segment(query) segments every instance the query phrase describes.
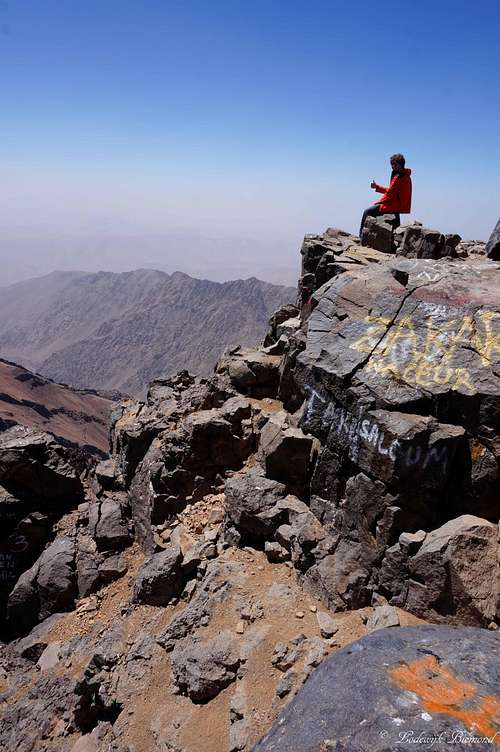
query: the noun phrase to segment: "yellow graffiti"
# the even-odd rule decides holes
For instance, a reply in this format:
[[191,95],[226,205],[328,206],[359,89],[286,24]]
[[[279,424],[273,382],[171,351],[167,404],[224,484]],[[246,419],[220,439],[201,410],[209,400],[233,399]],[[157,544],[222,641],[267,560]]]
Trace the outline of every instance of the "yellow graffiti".
[[481,314],[479,318],[484,327],[484,335],[483,339],[476,331],[472,339],[473,345],[480,355],[484,366],[490,365],[496,353],[500,353],[500,331],[493,333],[493,320],[500,320],[500,313],[495,311],[487,311]]
[[387,331],[391,321],[385,317],[367,316],[363,322],[368,325],[367,331],[349,346],[353,349],[371,355],[366,366],[368,371],[425,388],[434,385],[447,385],[454,390],[471,394],[475,391],[473,381],[468,368],[454,366],[456,352],[463,347],[472,350],[478,355],[482,366],[489,367],[500,350],[500,331],[494,329],[495,321],[500,322],[500,313],[493,311],[483,311],[475,319],[470,315],[440,323],[430,314],[426,321],[424,335],[409,315],[401,318]]

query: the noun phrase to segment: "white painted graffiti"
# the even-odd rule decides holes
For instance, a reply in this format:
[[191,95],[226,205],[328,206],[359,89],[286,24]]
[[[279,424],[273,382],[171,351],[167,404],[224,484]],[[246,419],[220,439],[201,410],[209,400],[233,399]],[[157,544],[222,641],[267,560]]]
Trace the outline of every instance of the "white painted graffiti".
[[359,459],[360,441],[382,456],[386,456],[394,463],[399,460],[408,468],[421,465],[425,471],[430,465],[439,464],[445,473],[447,468],[448,451],[446,446],[426,448],[419,445],[408,445],[402,446],[398,438],[388,441],[383,429],[373,418],[366,415],[356,415],[331,399],[324,398],[313,388],[306,386],[309,396],[304,414],[306,423],[310,423],[314,417],[319,419],[323,429],[327,429],[337,435],[343,435],[348,442],[348,454],[354,463]]

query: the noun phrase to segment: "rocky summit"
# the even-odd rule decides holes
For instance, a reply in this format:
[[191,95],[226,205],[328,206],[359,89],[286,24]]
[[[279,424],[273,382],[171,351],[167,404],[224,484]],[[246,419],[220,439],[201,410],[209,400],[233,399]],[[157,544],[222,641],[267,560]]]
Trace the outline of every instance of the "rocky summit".
[[97,461],[37,430],[13,426],[0,435],[0,513],[5,522],[1,544],[2,645],[0,649],[0,745],[9,752],[262,752],[389,752],[410,743],[421,749],[492,749],[500,737],[499,655],[500,367],[500,264],[485,253],[485,245],[411,224],[397,230],[387,217],[369,221],[361,239],[335,228],[304,238],[297,302],[276,309],[261,347],[228,347],[210,377],[195,377],[186,371],[151,382],[145,400],[122,400],[111,415],[109,458]]

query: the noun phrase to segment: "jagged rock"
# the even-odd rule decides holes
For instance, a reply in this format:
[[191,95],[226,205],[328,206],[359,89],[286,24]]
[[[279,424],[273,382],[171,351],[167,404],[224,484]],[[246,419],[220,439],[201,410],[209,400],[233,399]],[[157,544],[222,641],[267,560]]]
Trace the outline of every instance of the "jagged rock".
[[102,551],[112,549],[118,549],[129,544],[131,540],[126,520],[124,516],[122,505],[119,498],[106,497],[90,505],[89,516],[89,530],[96,543],[99,550]]
[[239,468],[253,449],[254,438],[251,417],[251,407],[246,399],[231,398],[218,409],[201,410],[182,418],[174,429],[160,435],[154,440],[141,463],[131,484],[129,495],[137,539],[146,551],[154,551],[154,542],[151,525],[162,523],[185,506],[187,497],[195,501],[216,490],[227,470]]
[[61,614],[54,614],[49,617],[33,628],[27,636],[13,642],[12,646],[17,653],[22,657],[34,663],[36,663],[44,651],[48,644],[48,634],[61,617]]
[[110,490],[113,486],[116,480],[116,463],[114,459],[110,458],[102,461],[97,465],[94,471],[94,476],[98,483],[98,486],[104,490]]
[[54,667],[59,663],[61,657],[60,650],[60,642],[53,642],[44,649],[37,662],[37,666],[41,671],[45,671]]
[[392,213],[378,217],[368,217],[364,225],[361,241],[361,245],[370,247],[385,253],[394,253],[393,236],[395,217]]
[[77,581],[79,596],[86,597],[99,587],[100,579],[99,566],[103,557],[98,553],[95,540],[91,536],[82,534],[77,537],[76,559]]
[[275,397],[277,393],[279,384],[279,372],[280,360],[279,356],[270,355],[258,350],[238,347],[226,352],[219,361],[216,368],[218,374],[227,374],[231,383],[239,392],[256,397]]
[[[309,559],[305,583],[333,609],[368,605],[377,587],[377,571],[386,549],[392,547],[402,532],[427,531],[460,514],[480,512],[486,519],[497,520],[500,485],[497,462],[500,404],[494,395],[499,391],[497,332],[500,310],[494,293],[498,271],[491,263],[402,259],[351,266],[313,294],[317,302],[308,322],[306,349],[298,355],[288,378],[305,397],[300,424],[305,432],[318,438],[322,445],[311,483],[311,509],[325,527],[334,530],[335,546],[324,558]],[[392,275],[395,269],[405,273],[404,285]]]
[[288,343],[288,338],[282,335],[276,342],[267,346],[263,346],[262,351],[266,354],[274,356],[281,356],[285,353]]
[[338,626],[334,619],[328,614],[318,610],[317,617],[318,624],[321,636],[327,639],[331,638],[338,630]]
[[24,515],[27,510],[27,504],[0,485],[0,523],[2,524],[2,528],[10,533],[17,521],[19,521]]
[[124,557],[120,554],[115,554],[108,557],[99,565],[98,572],[100,580],[103,584],[107,584],[124,576],[127,571],[127,565]]
[[186,646],[180,645],[173,650],[172,657],[172,670],[175,682],[180,691],[188,695],[193,702],[207,702],[216,696],[235,679],[240,660],[234,639],[229,632],[223,632],[213,638],[205,641],[194,641]]
[[[438,738],[431,747],[439,752],[450,750],[450,739],[477,739],[473,747],[485,751],[491,748],[491,742],[480,738],[494,736],[496,729],[492,714],[482,709],[497,704],[497,684],[500,667],[500,650],[497,636],[484,630],[462,627],[419,626],[377,631],[346,647],[322,663],[278,718],[271,730],[254,748],[256,752],[311,752],[322,749],[348,750],[352,752],[386,752],[409,744],[420,736],[427,738],[430,732]],[[401,701],[410,692],[413,702]]]
[[17,425],[0,434],[0,519],[2,523],[0,534],[0,623],[4,620],[7,599],[17,580],[39,557],[48,541],[53,539],[52,526],[66,512],[77,507],[84,499],[84,479],[90,467],[90,460],[81,450],[61,444],[52,436],[39,430]]
[[368,631],[374,631],[379,629],[399,626],[400,622],[398,613],[395,608],[388,605],[381,605],[376,607],[368,619],[366,627]]
[[305,679],[310,674],[313,669],[320,665],[327,653],[327,652],[324,640],[319,638],[312,638],[308,640],[307,646],[308,648],[305,659],[304,666]]
[[276,693],[278,697],[282,698],[289,694],[293,689],[298,679],[298,675],[293,669],[289,669],[283,676],[280,681],[276,689]]
[[218,407],[235,392],[223,377],[214,377],[210,380],[196,378],[186,371],[182,371],[174,377],[167,379],[158,379],[150,385],[145,403],[128,400],[123,401],[115,410],[111,416],[110,443],[113,456],[117,459],[116,467],[117,475],[127,488],[156,436],[165,431],[174,430],[181,419],[194,410]]
[[24,702],[6,703],[0,727],[0,746],[2,750],[55,749],[60,745],[62,734],[79,733],[93,727],[97,723],[98,711],[95,705],[93,693],[78,680],[70,676],[55,676],[49,671],[39,673],[25,694]]
[[15,426],[0,434],[0,483],[9,491],[17,496],[31,494],[38,500],[42,499],[62,505],[66,508],[76,507],[79,502],[83,500],[84,493],[80,475],[86,468],[85,456],[78,450],[63,447],[50,435],[41,431],[20,426]]
[[301,494],[305,493],[310,474],[313,457],[314,438],[305,435],[299,428],[292,427],[287,424],[286,414],[282,412],[271,416],[262,429],[259,444],[259,458],[265,470],[267,477],[284,483],[292,492]]
[[78,594],[75,559],[75,542],[66,536],[57,539],[44,551],[35,564],[20,577],[9,597],[7,608],[7,620],[10,631],[17,635],[25,633],[38,622],[55,613],[71,610]]
[[304,651],[304,643],[305,639],[303,635],[300,635],[288,644],[280,642],[275,644],[271,660],[272,664],[281,671],[285,672],[295,665],[302,656]]
[[267,557],[270,562],[279,563],[287,560],[290,558],[289,553],[286,548],[282,546],[277,542],[266,541],[265,546],[265,552]]
[[[391,603],[399,605],[424,618],[452,621],[464,624],[487,626],[495,617],[499,595],[498,568],[498,526],[485,520],[469,515],[464,515],[427,534],[417,550],[400,544],[387,552],[381,571],[381,584],[391,597]],[[396,565],[400,574],[396,577],[392,576]]]
[[242,570],[242,565],[235,562],[221,562],[217,560],[208,562],[205,575],[194,595],[185,609],[175,616],[168,626],[158,638],[158,642],[161,647],[168,651],[172,650],[178,640],[193,632],[202,624],[209,624],[213,610],[228,598],[237,584]]
[[457,253],[456,249],[461,240],[460,236],[455,234],[444,235],[438,231],[432,230],[414,225],[406,228],[402,241],[397,250],[397,254],[412,258],[435,259],[446,257],[455,257]]
[[485,248],[487,257],[491,259],[496,261],[500,260],[500,218],[492,232],[488,241]]
[[399,537],[399,545],[402,551],[406,552],[407,554],[412,555],[417,551],[425,540],[426,534],[424,530],[420,530],[415,533],[402,533]]
[[279,527],[276,536],[278,541],[290,551],[292,562],[299,571],[305,571],[313,564],[316,554],[319,559],[330,551],[330,542],[327,536],[327,532],[312,512],[306,507],[304,511],[297,512],[290,507],[289,500],[294,497],[287,497],[278,504],[278,508],[286,509],[291,522],[289,526],[284,525]]
[[278,328],[285,322],[298,316],[299,311],[296,305],[286,304],[278,308],[269,319],[269,327],[268,332],[264,341],[264,345],[268,346],[275,342],[277,342],[281,333]]
[[[235,467],[249,454],[249,447],[244,436],[238,437],[234,432],[240,428],[244,419],[251,416],[248,404],[239,403],[227,406],[225,414],[222,409],[218,410],[199,411],[186,418],[185,425],[188,432],[188,442],[196,466],[210,466],[222,469]],[[232,421],[227,419],[232,417]]]
[[172,598],[178,596],[182,590],[182,581],[180,564],[182,557],[181,551],[177,546],[169,545],[164,551],[154,554],[146,560],[140,569],[135,582],[133,600],[137,603],[145,603],[157,606],[166,606]]
[[253,467],[248,472],[237,474],[227,480],[225,486],[225,510],[226,514],[225,525],[226,530],[233,527],[245,537],[259,539],[269,539],[273,531],[284,519],[284,511],[277,507],[277,502],[285,496],[286,490],[283,484],[265,477],[263,470],[259,467]]
[[249,742],[250,728],[249,724],[246,718],[248,712],[247,707],[247,701],[244,689],[240,684],[235,691],[230,702],[230,721],[231,725],[229,735],[229,752],[244,752],[247,748]]

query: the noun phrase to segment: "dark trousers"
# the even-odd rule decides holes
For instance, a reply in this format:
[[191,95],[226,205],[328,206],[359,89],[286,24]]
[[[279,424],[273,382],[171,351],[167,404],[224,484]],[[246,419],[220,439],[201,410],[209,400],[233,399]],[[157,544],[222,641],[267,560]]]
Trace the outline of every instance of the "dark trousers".
[[[384,213],[381,210],[380,205],[376,204],[367,208],[363,213],[360,228],[359,237],[361,238],[363,230],[366,220],[368,216],[375,217],[380,216]],[[392,227],[395,229],[400,226],[400,213],[394,213],[395,218],[396,220]]]

